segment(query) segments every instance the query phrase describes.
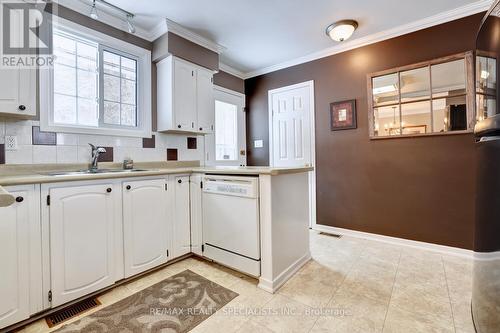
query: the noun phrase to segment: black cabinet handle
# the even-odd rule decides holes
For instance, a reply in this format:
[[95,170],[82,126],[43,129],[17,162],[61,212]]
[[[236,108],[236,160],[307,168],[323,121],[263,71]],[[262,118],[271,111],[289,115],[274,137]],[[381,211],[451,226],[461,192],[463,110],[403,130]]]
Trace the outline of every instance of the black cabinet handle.
[[129,186],[128,184],[126,187],[127,190],[130,190],[131,188],[130,184]]
[[21,196],[15,198],[16,202],[20,203],[24,201],[24,198]]
[[19,105],[18,109],[22,111],[26,110],[26,106],[24,105]]
[[106,192],[109,193],[113,192],[112,191],[112,189],[111,188],[107,188]]
[[181,125],[176,126],[179,128],[181,128]]
[[181,178],[180,180],[179,178],[178,183],[181,184],[182,182]]

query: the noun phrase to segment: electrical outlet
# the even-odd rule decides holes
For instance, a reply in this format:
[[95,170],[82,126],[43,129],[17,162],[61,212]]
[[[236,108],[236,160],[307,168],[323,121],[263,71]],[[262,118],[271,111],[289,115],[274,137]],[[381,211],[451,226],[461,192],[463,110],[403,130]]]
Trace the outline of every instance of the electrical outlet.
[[17,138],[17,136],[5,136],[5,150],[10,151],[14,151],[18,149]]

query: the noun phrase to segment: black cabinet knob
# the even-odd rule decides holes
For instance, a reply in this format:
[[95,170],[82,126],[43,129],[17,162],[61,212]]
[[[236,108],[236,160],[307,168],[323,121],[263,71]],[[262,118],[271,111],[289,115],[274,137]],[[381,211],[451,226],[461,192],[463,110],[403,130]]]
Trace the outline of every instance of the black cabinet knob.
[[131,188],[130,184],[129,186],[128,184],[126,187],[127,190],[130,190]]
[[26,106],[24,105],[19,105],[18,109],[22,111],[26,110]]
[[178,183],[181,184],[182,182],[181,178],[180,180],[179,178]]
[[176,126],[179,128],[181,128],[181,125]]
[[16,202],[20,203],[24,201],[24,198],[21,196],[15,198]]
[[198,129],[201,131],[204,129],[201,127]]
[[109,193],[113,192],[112,191],[112,189],[111,188],[107,188],[106,192]]

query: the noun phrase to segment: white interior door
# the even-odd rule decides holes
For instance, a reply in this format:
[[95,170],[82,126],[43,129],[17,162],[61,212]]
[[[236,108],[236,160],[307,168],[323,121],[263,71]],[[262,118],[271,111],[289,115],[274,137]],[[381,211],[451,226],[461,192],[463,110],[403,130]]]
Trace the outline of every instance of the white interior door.
[[[269,91],[269,112],[270,164],[274,167],[288,167],[311,166],[315,165],[314,111],[314,86],[313,81],[306,82]],[[316,216],[315,172],[311,172],[309,177],[310,189],[310,224],[311,228],[315,224]]]
[[246,166],[247,162],[246,153],[246,135],[245,114],[244,110],[245,106],[245,95],[240,93],[216,86],[214,89],[215,107],[215,129],[214,134],[205,135],[205,165],[212,165],[241,166]]

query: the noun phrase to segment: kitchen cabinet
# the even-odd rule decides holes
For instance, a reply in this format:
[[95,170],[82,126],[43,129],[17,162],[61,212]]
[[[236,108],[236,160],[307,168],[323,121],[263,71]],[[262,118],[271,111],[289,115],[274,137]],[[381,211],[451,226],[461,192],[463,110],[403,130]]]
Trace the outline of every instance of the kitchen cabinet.
[[197,255],[201,256],[203,255],[202,246],[203,242],[202,211],[202,180],[203,174],[192,174],[190,177],[190,213],[191,235],[191,252]]
[[189,175],[177,175],[171,177],[173,192],[173,201],[172,199],[173,207],[172,236],[172,259],[182,256],[191,252],[191,238],[190,215],[190,188]]
[[167,262],[168,256],[169,225],[170,223],[167,190],[167,183],[166,179],[155,179],[151,180],[125,181],[122,186],[123,196],[124,251],[125,271],[125,277],[129,277],[150,269]]
[[[9,69],[4,68],[0,69],[0,115],[22,117],[31,117],[36,116],[36,104],[35,100],[36,94],[36,70],[20,67]],[[11,29],[14,27],[20,31],[24,31],[23,20],[18,11],[11,10],[10,25]],[[23,34],[18,34],[17,38],[23,38]],[[10,6],[7,2],[4,6]],[[20,45],[23,45],[22,40]]]
[[49,188],[47,202],[49,206],[50,226],[50,260],[52,308],[91,293],[113,284],[115,280],[115,225],[120,222],[116,208],[121,198],[119,189],[115,189],[112,182],[80,185],[73,184],[57,186]]
[[16,201],[12,206],[0,208],[0,266],[2,267],[0,277],[0,293],[1,297],[0,308],[0,329],[26,319],[32,314],[41,310],[42,297],[41,276],[41,258],[40,254],[41,238],[39,208],[39,197],[35,193],[36,185],[9,187],[5,189],[16,197]]
[[215,110],[213,92],[213,72],[209,70],[173,56],[169,56],[156,64],[157,68],[157,127],[159,132],[178,132],[201,133],[201,134],[213,132],[215,116]]

